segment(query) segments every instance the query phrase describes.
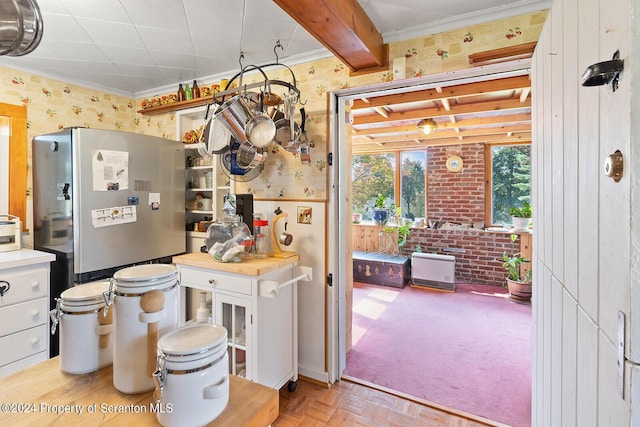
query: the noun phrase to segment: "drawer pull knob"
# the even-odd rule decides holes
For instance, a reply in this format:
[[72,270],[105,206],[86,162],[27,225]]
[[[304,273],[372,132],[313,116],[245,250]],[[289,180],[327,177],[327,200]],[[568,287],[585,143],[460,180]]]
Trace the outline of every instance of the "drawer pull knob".
[[209,279],[209,284],[214,285],[216,284],[216,280],[214,279]]
[[32,318],[34,318],[34,319],[39,317],[39,310],[33,310],[31,313]]
[[39,338],[35,337],[31,339],[32,346],[33,345],[35,345],[39,343]]
[[1,281],[0,282],[0,297],[3,297],[6,292],[10,289],[10,285],[8,281],[3,281],[5,280]]
[[33,289],[35,289],[39,288],[40,285],[38,281],[33,281],[31,285]]

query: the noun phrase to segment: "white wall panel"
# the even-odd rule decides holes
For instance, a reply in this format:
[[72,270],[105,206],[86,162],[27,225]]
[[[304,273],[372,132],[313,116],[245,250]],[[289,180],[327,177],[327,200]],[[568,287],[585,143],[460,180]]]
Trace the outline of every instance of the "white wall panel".
[[[617,395],[616,363],[617,311],[630,312],[631,261],[640,259],[640,213],[631,222],[632,188],[640,203],[640,183],[634,186],[636,166],[640,167],[640,149],[631,145],[631,134],[640,139],[640,123],[632,123],[632,94],[640,94],[640,86],[632,86],[633,70],[625,69],[618,91],[613,92],[610,87],[582,87],[580,75],[587,66],[611,58],[615,49],[620,49],[626,67],[630,62],[630,21],[637,15],[629,10],[632,3],[640,9],[640,0],[555,0],[538,44],[533,62],[534,162],[532,177],[534,209],[539,215],[535,222],[534,257],[536,261],[534,311],[534,426],[630,426],[630,403]],[[617,149],[622,151],[627,168],[618,184],[603,174],[604,159]],[[640,292],[640,267],[636,267],[633,278]],[[632,321],[640,325],[635,312],[631,312]],[[640,341],[640,330],[634,336]],[[640,66],[640,59],[633,60]]]
[[576,361],[578,357],[577,344],[578,331],[577,320],[577,312],[578,306],[577,302],[571,294],[566,289],[563,294],[562,348],[562,395],[560,400],[562,408],[562,417],[559,425],[564,426],[577,426],[576,410],[577,404],[576,398],[577,394],[577,366]]
[[541,292],[542,300],[542,311],[541,315],[543,322],[542,328],[543,332],[542,339],[543,374],[542,415],[541,423],[537,425],[551,426],[551,408],[552,404],[551,400],[552,392],[553,359],[554,353],[552,346],[553,342],[553,331],[555,327],[553,324],[552,301],[552,292],[551,288],[553,280],[552,272],[545,267]]
[[578,356],[576,361],[577,371],[577,421],[576,426],[584,427],[597,426],[598,402],[597,403],[598,369],[598,327],[588,315],[580,307],[578,310],[578,329],[577,352]]
[[564,327],[563,318],[563,288],[561,283],[554,277],[551,283],[551,347],[551,370],[550,397],[549,395],[551,413],[550,416],[552,426],[561,425],[562,415],[562,395],[563,361],[562,357],[563,349],[563,331]]
[[[599,105],[599,90],[592,88],[579,88],[578,95],[579,139],[578,158],[573,160],[579,164],[578,181],[578,202],[579,210],[578,225],[579,229],[578,266],[578,293],[581,307],[595,320],[598,315],[598,260],[601,249],[599,243],[599,217],[598,204],[599,182],[602,172],[598,147],[599,123],[598,117]],[[594,30],[599,27],[599,0],[580,0],[580,7],[578,11],[578,69],[584,71],[588,65],[598,61],[599,41],[598,32]]]
[[621,398],[617,392],[617,368],[616,364],[617,354],[617,349],[615,344],[600,330],[599,337],[599,355],[598,368],[599,372],[598,397],[598,427],[608,427],[629,426],[630,417],[628,404]]
[[[630,178],[627,172],[618,183],[609,178],[602,177],[600,188],[600,228],[599,311],[598,323],[612,342],[617,338],[617,311],[622,310],[627,314],[629,309],[630,269]],[[630,151],[629,125],[630,95],[630,74],[625,74],[617,91],[613,92],[610,86],[604,86],[597,88],[582,88],[600,91],[600,156],[601,162],[618,148],[626,158]],[[620,49],[622,59],[629,58],[629,0],[600,0],[600,61],[610,59],[616,49]]]
[[571,294],[577,298],[578,294],[578,220],[578,176],[579,164],[576,160],[578,156],[578,93],[580,72],[578,70],[578,36],[577,32],[578,10],[578,0],[564,0],[563,7],[563,38],[562,43],[563,73],[563,140],[561,144],[563,148],[564,172],[563,206],[564,262],[564,285]]
[[552,253],[553,257],[551,263],[554,276],[564,284],[564,162],[564,134],[563,130],[564,120],[563,112],[564,102],[564,85],[563,81],[564,75],[563,68],[564,64],[563,41],[563,7],[558,7],[553,10],[551,22],[551,50],[550,54],[552,79],[551,80],[551,120],[549,124],[551,128],[551,168],[550,172],[551,186],[551,222],[547,225],[551,228],[552,242]]
[[[312,202],[262,201],[254,201],[254,212],[263,212],[268,215],[270,231],[273,225],[274,210],[278,207],[288,215],[287,231],[294,236],[291,245],[281,249],[296,252],[300,257],[299,265],[313,267],[313,280],[309,282],[298,282],[298,326],[299,374],[324,382],[329,378],[325,368],[325,356],[326,352],[325,343],[325,279],[326,275],[324,257],[326,247],[325,236],[325,208],[323,203]],[[297,223],[297,208],[302,206],[312,208],[312,215],[311,224]],[[284,219],[277,222],[276,236],[284,231]]]

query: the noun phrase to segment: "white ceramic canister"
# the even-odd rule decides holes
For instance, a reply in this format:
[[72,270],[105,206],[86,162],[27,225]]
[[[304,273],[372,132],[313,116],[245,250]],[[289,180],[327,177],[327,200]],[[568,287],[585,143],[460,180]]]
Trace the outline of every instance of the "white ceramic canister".
[[52,334],[55,333],[56,326],[60,324],[59,347],[59,355],[60,369],[66,373],[75,374],[81,374],[94,371],[111,364],[113,359],[112,314],[104,310],[105,305],[103,294],[109,287],[109,281],[101,281],[74,286],[62,292],[60,298],[56,299],[57,303],[56,308],[50,312],[52,323]]
[[[129,394],[141,393],[152,390],[154,386],[152,375],[156,367],[155,361],[157,337],[178,328],[178,272],[175,266],[168,264],[145,264],[122,269],[116,272],[111,281],[111,285],[104,297],[108,304],[112,303],[115,308],[113,323],[114,331],[113,382],[115,388],[121,392]],[[147,297],[159,295],[162,300],[160,306],[152,310],[144,310],[142,306]]]
[[156,413],[158,421],[165,427],[200,426],[211,422],[226,408],[229,398],[229,368],[227,346],[227,330],[223,326],[206,323],[195,323],[180,328],[161,337],[158,343],[158,370],[153,374],[156,385],[154,396],[156,404],[160,404],[161,410]]

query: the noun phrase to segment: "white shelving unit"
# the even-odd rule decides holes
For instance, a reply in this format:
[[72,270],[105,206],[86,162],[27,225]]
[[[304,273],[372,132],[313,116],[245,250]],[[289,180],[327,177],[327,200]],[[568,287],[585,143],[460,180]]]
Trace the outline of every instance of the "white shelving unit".
[[[220,215],[224,196],[233,192],[232,182],[224,173],[219,163],[218,155],[209,156],[201,156],[195,144],[185,144],[185,180],[186,198],[185,202],[186,208],[187,252],[198,252],[204,243],[205,232],[194,231],[194,224],[200,221],[213,220]],[[205,122],[206,106],[200,106],[176,112],[176,137],[182,140],[186,132],[199,129]],[[190,202],[193,202],[198,194],[211,200],[211,209],[198,208],[190,209]],[[211,185],[206,185],[205,173],[212,172]]]

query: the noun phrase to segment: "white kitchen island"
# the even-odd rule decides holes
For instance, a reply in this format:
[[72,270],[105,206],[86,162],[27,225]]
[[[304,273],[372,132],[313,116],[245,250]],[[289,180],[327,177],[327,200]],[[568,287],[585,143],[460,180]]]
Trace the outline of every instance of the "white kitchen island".
[[228,347],[231,373],[279,390],[288,381],[289,390],[295,390],[298,373],[297,282],[311,280],[311,268],[298,266],[299,257],[279,258],[251,258],[238,263],[217,263],[208,253],[192,253],[174,257],[173,261],[179,270],[183,297],[185,287],[212,292],[212,322],[225,326],[228,332]]

